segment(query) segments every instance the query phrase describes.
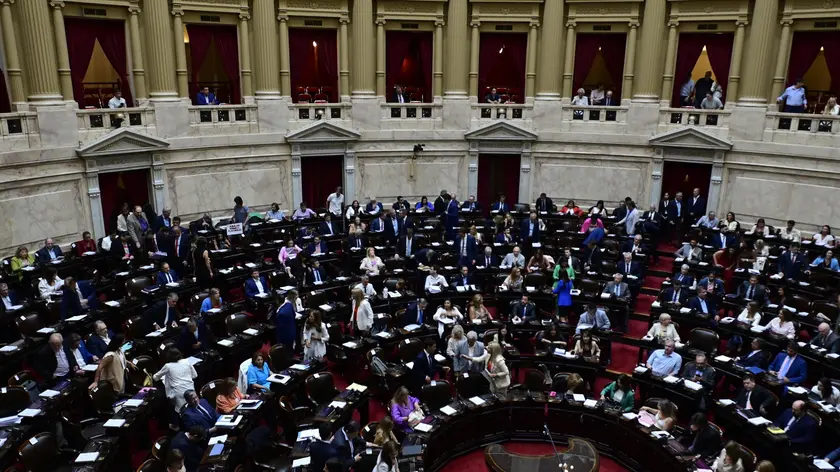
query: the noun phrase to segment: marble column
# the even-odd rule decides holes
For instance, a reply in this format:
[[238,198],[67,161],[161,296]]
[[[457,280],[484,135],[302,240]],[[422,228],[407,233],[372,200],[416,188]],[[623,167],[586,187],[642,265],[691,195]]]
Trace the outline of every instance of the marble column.
[[663,39],[667,8],[667,0],[645,0],[643,17],[644,23],[638,48],[639,59],[638,72],[633,95],[634,100],[650,101],[659,98],[663,65],[661,44]]
[[58,70],[61,92],[65,101],[74,101],[74,97],[66,35],[63,12],[65,6],[65,2],[61,0],[51,0],[49,5],[53,7],[53,25],[55,36],[55,45],[58,61]]
[[449,0],[447,6],[446,46],[448,54],[445,62],[446,72],[444,79],[445,87],[445,95],[456,97],[466,97],[468,89],[468,72],[467,68],[470,64],[470,50],[468,49],[469,37],[468,27],[469,23],[468,12],[468,0]]
[[180,6],[174,6],[172,12],[173,17],[174,47],[176,62],[176,70],[178,94],[182,99],[190,99],[188,83],[188,73],[186,57],[186,48],[184,40],[184,27],[182,18],[184,13]]
[[770,72],[769,67],[771,63],[773,52],[771,48],[777,19],[779,0],[764,0],[754,5],[750,36],[747,40],[747,46],[745,54],[746,62],[742,79],[741,89],[738,100],[741,105],[762,107],[766,105],[769,82],[767,78]]
[[526,78],[525,97],[534,97],[535,92],[536,70],[536,59],[538,48],[537,42],[538,40],[538,29],[539,23],[531,21],[530,25],[526,54]]
[[268,98],[272,99],[280,97],[279,71],[277,58],[278,38],[274,9],[274,0],[253,0],[254,34],[254,50],[255,54],[254,61],[256,68],[254,78],[255,94],[256,98]]
[[146,44],[149,50],[146,56],[149,61],[147,85],[149,89],[149,96],[151,101],[178,101],[178,96],[175,75],[175,59],[172,49],[175,43],[172,28],[173,24],[170,18],[167,2],[146,1],[142,12],[144,21]]
[[443,58],[444,54],[443,45],[443,32],[444,20],[435,20],[434,39],[433,64],[433,97],[440,97],[443,93]]
[[290,49],[289,40],[288,15],[278,15],[280,35],[279,33],[280,65],[279,69],[280,77],[280,92],[283,97],[292,97],[290,77]]
[[779,46],[779,50],[775,65],[775,69],[771,93],[771,100],[781,96],[785,88],[786,78],[786,73],[788,68],[791,45],[791,32],[792,20],[786,18],[781,22],[782,30]]
[[638,22],[632,22],[629,24],[630,30],[628,34],[625,56],[625,61],[623,82],[623,96],[621,100],[624,104],[629,101],[628,99],[632,94],[634,84],[635,74],[636,48],[637,42]]
[[373,96],[375,91],[375,38],[373,28],[374,21],[372,0],[355,0],[352,11],[353,33],[353,67],[351,71],[352,83],[352,95],[357,96]]
[[662,79],[662,91],[660,95],[661,101],[670,104],[671,97],[673,93],[675,66],[675,58],[677,46],[677,30],[678,22],[673,21],[668,23],[669,30],[668,35],[668,39],[664,67],[664,73]]
[[574,58],[576,34],[575,30],[576,24],[575,22],[569,22],[565,25],[567,26],[565,50],[564,61],[563,78],[562,97],[569,97],[571,100],[572,93],[574,66]]
[[61,90],[58,76],[54,34],[50,19],[49,5],[44,1],[18,1],[18,19],[21,23],[19,29],[25,53],[29,95],[28,100],[34,104],[59,104],[62,100]]
[[2,22],[3,45],[5,53],[7,71],[9,78],[9,86],[11,93],[11,99],[13,108],[22,108],[26,107],[26,98],[23,83],[18,49],[11,9],[11,5],[16,0],[0,0],[0,20]]
[[539,52],[539,62],[536,80],[536,99],[556,100],[560,98],[562,66],[560,59],[563,49],[562,23],[564,11],[564,0],[545,0]]
[[240,21],[238,34],[240,47],[241,87],[243,99],[246,103],[253,98],[252,74],[251,67],[251,54],[248,22],[250,18],[249,12],[243,8],[239,16]]
[[348,28],[349,18],[343,17],[339,20],[339,89],[340,97],[349,97],[350,93],[350,89],[349,80],[350,76],[349,65],[349,41]]
[[381,19],[376,19],[376,26],[376,95],[383,97],[385,97],[386,79],[386,45],[385,20]]
[[132,71],[134,82],[134,92],[136,97],[136,101],[148,99],[145,78],[145,72],[143,64],[142,43],[140,33],[138,16],[140,12],[139,1],[134,0],[129,7],[129,27],[132,55]]
[[744,45],[746,21],[740,20],[736,22],[736,28],[733,45],[733,50],[730,68],[728,87],[724,92],[725,97],[735,102],[738,96],[738,89],[741,77],[741,65]]
[[475,21],[471,23],[471,36],[469,62],[469,97],[478,97],[478,84],[479,62],[480,38],[480,22]]

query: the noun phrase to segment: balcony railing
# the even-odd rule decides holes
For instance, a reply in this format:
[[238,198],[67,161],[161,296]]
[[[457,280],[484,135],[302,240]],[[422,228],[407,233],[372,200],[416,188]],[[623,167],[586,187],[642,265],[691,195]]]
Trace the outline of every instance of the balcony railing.
[[349,118],[349,111],[352,106],[348,103],[296,103],[289,106],[293,113],[292,120],[300,121],[317,120],[340,120]]
[[682,127],[689,125],[696,126],[721,127],[728,127],[729,117],[732,111],[726,110],[711,110],[687,108],[664,108],[660,110],[660,125]]
[[386,103],[381,106],[382,114],[382,120],[409,120],[442,119],[442,105],[431,103],[407,103],[403,104],[395,103]]
[[232,123],[257,123],[257,107],[254,105],[222,105],[216,106],[205,105],[201,106],[189,106],[190,125],[206,126],[204,125],[217,126]]
[[533,105],[525,104],[510,103],[508,104],[475,104],[471,106],[473,119],[484,120],[528,120],[532,119]]
[[6,113],[0,114],[0,136],[4,139],[30,135],[39,133],[38,127],[37,116],[36,112],[17,112],[13,113]]
[[563,107],[562,114],[562,121],[575,123],[577,122],[626,123],[627,107],[617,106],[577,106],[571,105]]
[[140,107],[136,108],[131,108],[109,109],[111,108],[77,110],[77,116],[78,130],[85,131],[108,130],[121,127],[144,128],[154,125],[154,110],[149,107]]
[[767,128],[777,131],[807,134],[832,135],[836,135],[840,134],[840,116],[834,115],[822,115],[767,112]]

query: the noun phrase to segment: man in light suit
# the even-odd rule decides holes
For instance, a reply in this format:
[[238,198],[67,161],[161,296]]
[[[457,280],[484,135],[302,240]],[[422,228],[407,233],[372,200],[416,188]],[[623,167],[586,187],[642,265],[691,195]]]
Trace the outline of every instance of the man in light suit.
[[59,246],[55,245],[52,238],[47,238],[45,241],[45,245],[35,253],[35,257],[37,261],[43,264],[48,263],[53,260],[57,259],[63,256],[61,248]]
[[466,336],[466,340],[462,340],[456,345],[455,354],[453,358],[453,364],[456,374],[462,374],[466,372],[473,372],[477,373],[483,370],[485,357],[485,345],[479,340],[476,331],[469,331]]
[[459,236],[456,238],[454,247],[458,252],[458,265],[461,267],[472,267],[476,261],[477,247],[475,238],[466,231],[463,227],[459,232]]
[[694,362],[689,362],[684,367],[681,376],[684,379],[690,380],[701,383],[705,386],[710,386],[714,385],[715,375],[715,369],[707,363],[705,354],[697,354]]
[[695,222],[699,220],[704,214],[706,209],[706,201],[700,194],[700,188],[694,188],[693,193],[691,199],[687,203],[688,215],[691,222]]
[[128,229],[128,231],[136,246],[139,249],[145,246],[146,235],[151,229],[148,219],[140,206],[135,206],[134,211],[131,215],[129,215],[126,222]]
[[540,227],[536,212],[532,211],[529,216],[529,218],[521,223],[520,241],[523,243],[540,243]]
[[584,311],[581,315],[575,330],[575,334],[578,334],[585,329],[603,330],[607,330],[611,329],[611,322],[605,311],[597,307],[594,303],[589,303]]
[[512,251],[513,252],[507,254],[500,265],[500,268],[505,269],[509,269],[515,266],[515,267],[524,268],[526,262],[524,257],[521,253],[521,249],[517,246],[515,246]]
[[766,288],[762,285],[758,283],[758,275],[751,275],[749,280],[742,283],[737,290],[737,297],[740,299],[756,301],[761,306],[768,304],[768,298]]
[[251,272],[251,277],[245,281],[244,285],[246,297],[251,299],[264,296],[259,294],[264,294],[269,295],[270,293],[268,285],[264,277],[260,276],[259,270],[253,269]]
[[201,92],[198,93],[196,99],[196,105],[218,105],[219,102],[217,100],[215,94],[211,93],[208,87],[204,87]]
[[623,274],[619,273],[615,273],[613,281],[607,283],[602,293],[603,294],[608,294],[616,298],[621,299],[626,299],[630,294],[627,283],[623,283]]
[[684,244],[681,249],[675,252],[675,257],[679,258],[680,257],[684,258],[686,262],[691,263],[698,263],[702,261],[702,248],[698,244],[697,238],[692,238],[688,244]]
[[807,365],[806,361],[798,356],[799,345],[794,341],[790,341],[785,352],[779,353],[768,368],[768,372],[775,377],[783,384],[802,384],[807,378]]
[[818,327],[818,335],[812,339],[811,344],[827,350],[827,353],[837,353],[840,348],[840,337],[830,327],[828,323],[823,322]]
[[515,317],[520,319],[525,322],[537,319],[535,305],[529,301],[529,297],[527,294],[523,294],[520,301],[518,301],[512,305],[511,318]]

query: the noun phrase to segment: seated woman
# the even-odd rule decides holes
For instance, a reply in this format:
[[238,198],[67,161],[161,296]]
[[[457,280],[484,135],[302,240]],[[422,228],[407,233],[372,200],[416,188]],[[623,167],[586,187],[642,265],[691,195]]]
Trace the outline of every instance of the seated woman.
[[[827,270],[836,271],[834,272],[840,271],[840,262],[835,258],[831,249],[828,249],[824,256],[818,256],[810,265],[811,268],[822,268]],[[806,271],[807,274],[811,271]]]
[[536,339],[537,347],[540,348],[550,349],[552,347],[566,347],[566,340],[558,330],[557,325],[551,323],[547,328],[536,335]]
[[540,247],[534,254],[529,261],[525,270],[529,273],[536,272],[540,272],[552,270],[554,266],[554,261],[550,256],[544,255],[542,250]]
[[831,248],[835,247],[835,239],[833,235],[831,235],[831,228],[827,225],[823,225],[820,232],[816,234],[814,234],[813,239],[815,246],[822,247]]
[[776,335],[783,336],[789,339],[794,339],[795,335],[795,327],[793,322],[788,319],[791,315],[787,310],[780,306],[778,316],[774,318],[765,326],[765,330],[767,330],[771,333]]
[[347,208],[345,212],[345,220],[349,222],[355,221],[353,220],[359,213],[361,209],[360,204],[358,200],[354,200]]
[[618,376],[617,380],[607,385],[601,392],[601,400],[613,403],[618,405],[621,411],[626,412],[631,412],[634,408],[635,394],[632,389],[630,376],[622,373]]
[[761,313],[759,304],[756,302],[749,302],[742,312],[737,316],[737,322],[747,324],[751,326],[759,326],[761,321],[762,313]]
[[429,202],[427,197],[423,196],[420,201],[415,206],[415,210],[419,211],[423,211],[430,212],[434,210],[434,208],[431,202]]
[[463,319],[463,316],[460,312],[457,307],[452,304],[451,300],[448,299],[444,301],[443,306],[439,307],[433,317],[434,321],[438,322],[438,335],[442,338],[446,325],[455,323]]
[[817,384],[812,387],[811,392],[812,393],[819,397],[819,400],[829,405],[837,407],[840,403],[840,390],[836,387],[834,387],[831,381],[828,377],[821,378]]
[[583,379],[580,375],[576,373],[572,373],[567,377],[566,382],[566,395],[572,395],[577,394],[588,395],[588,387]]
[[478,244],[483,244],[483,234],[478,232],[476,225],[471,225],[469,231],[470,235],[475,239],[477,245]]
[[379,274],[380,270],[384,269],[385,266],[381,259],[375,254],[375,250],[373,247],[369,247],[366,252],[366,257],[362,259],[359,269],[365,271],[365,274],[369,276],[375,276]]
[[712,465],[711,470],[714,472],[744,472],[744,468],[739,446],[735,442],[731,441],[726,444],[726,445]]
[[659,321],[652,326],[647,333],[647,335],[656,339],[657,341],[662,342],[666,339],[671,339],[676,342],[680,342],[680,336],[672,322],[670,314],[662,313],[659,317]]
[[378,422],[374,438],[373,445],[381,447],[388,441],[399,442],[394,434],[394,422],[392,418],[386,415]]
[[450,336],[447,341],[446,353],[450,358],[454,357],[457,346],[461,341],[466,339],[464,332],[463,327],[459,325],[455,325],[452,329]]
[[770,228],[766,224],[764,218],[759,218],[756,223],[746,234],[751,234],[766,238],[770,233]]
[[29,254],[28,249],[21,245],[16,251],[10,262],[10,267],[12,274],[17,275],[19,280],[21,280],[23,276],[23,268],[35,265],[35,259],[33,255]]
[[367,231],[368,225],[362,221],[359,216],[355,216],[352,220],[349,226],[348,234],[356,234],[358,230],[363,233]]
[[488,310],[483,304],[483,297],[479,294],[475,294],[470,303],[468,310],[469,321],[475,323],[483,323],[491,321],[492,319]]
[[202,302],[200,310],[201,313],[207,313],[213,309],[221,309],[223,301],[220,295],[220,290],[217,288],[211,288],[208,295]]
[[655,415],[655,426],[661,430],[670,432],[675,426],[677,421],[676,408],[673,403],[668,400],[660,400],[656,408],[644,406],[639,409]]
[[45,276],[39,281],[38,288],[40,296],[43,300],[48,301],[50,300],[52,296],[59,296],[63,293],[62,289],[64,282],[61,278],[57,277],[57,271],[55,267],[50,266],[45,269]]
[[720,226],[721,232],[736,234],[738,232],[740,225],[736,220],[734,213],[730,211],[731,212],[727,212],[725,220],[721,221]]
[[597,363],[600,357],[600,349],[597,343],[593,338],[589,329],[582,331],[580,337],[576,342],[574,348],[574,353],[577,355],[582,357],[586,360]]
[[524,277],[522,277],[520,268],[514,266],[511,271],[507,277],[502,284],[502,288],[506,290],[521,291],[523,287]]
[[408,389],[403,386],[398,388],[392,398],[389,406],[392,419],[397,431],[404,433],[410,433],[413,427],[420,422],[424,414],[418,399],[410,395]]
[[216,399],[216,408],[219,413],[224,414],[231,414],[245,397],[239,389],[236,380],[232,378],[227,378],[222,384]]
[[561,208],[559,213],[562,215],[576,216],[578,217],[583,215],[583,211],[577,206],[574,200],[569,200],[566,205]]
[[265,361],[261,352],[256,352],[252,357],[252,363],[248,366],[247,375],[248,390],[258,393],[270,391],[270,384],[267,379],[271,375],[271,371]]
[[291,276],[291,261],[295,260],[301,252],[303,250],[298,246],[297,246],[291,238],[286,243],[286,245],[280,249],[278,259],[280,263],[285,269],[287,273]]
[[704,459],[712,457],[717,454],[720,449],[721,438],[720,433],[711,427],[705,414],[701,412],[697,412],[692,415],[689,428],[691,433],[680,438],[680,442],[687,450],[691,454],[697,455]]
[[590,216],[595,215],[599,215],[603,216],[606,215],[606,211],[604,207],[604,203],[603,200],[598,200],[594,206],[590,208],[588,213]]

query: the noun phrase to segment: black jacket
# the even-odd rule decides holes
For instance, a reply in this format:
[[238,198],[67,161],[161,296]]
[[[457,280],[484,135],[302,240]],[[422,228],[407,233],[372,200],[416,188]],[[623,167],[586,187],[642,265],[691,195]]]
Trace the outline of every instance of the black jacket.
[[[753,410],[758,411],[762,409],[770,413],[769,409],[773,407],[776,401],[770,391],[760,385],[756,385],[753,389],[750,399],[750,404]],[[736,404],[742,408],[746,408],[748,392],[744,389],[741,389],[736,398]]]
[[[57,367],[56,353],[52,349],[50,345],[48,344],[41,349],[38,354],[38,360],[36,366],[35,366],[41,376],[43,381],[48,384],[52,384],[53,380],[53,375]],[[67,346],[61,346],[64,352],[68,362],[69,370],[68,375],[72,375],[78,365],[75,358],[70,350]]]

